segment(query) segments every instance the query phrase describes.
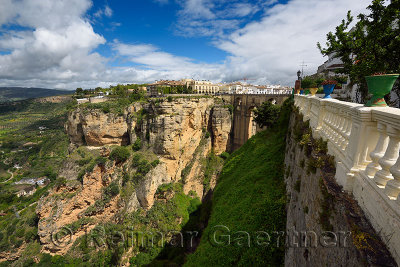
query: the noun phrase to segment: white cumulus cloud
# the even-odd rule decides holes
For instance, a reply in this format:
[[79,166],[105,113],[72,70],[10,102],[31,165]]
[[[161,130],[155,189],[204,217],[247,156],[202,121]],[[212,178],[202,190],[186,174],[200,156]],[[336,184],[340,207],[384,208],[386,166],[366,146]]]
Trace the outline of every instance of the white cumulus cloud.
[[[105,39],[100,35],[94,32],[90,23],[84,18],[84,14],[91,6],[91,1],[83,0],[26,0],[9,2],[6,0],[5,11],[2,4],[2,12],[9,14],[7,18],[2,20],[0,27],[14,30],[7,30],[5,34],[0,35],[0,49],[6,52],[0,56],[0,84],[5,85],[14,85],[37,86],[42,84],[46,85],[50,84],[56,87],[65,87],[66,83],[96,78],[104,68],[105,59],[97,53],[91,52],[99,45],[105,43]],[[22,26],[25,30],[17,30],[11,27],[15,25]]]
[[[104,37],[94,31],[87,13],[92,6],[91,0],[0,0],[0,86],[33,86],[67,88],[105,86],[117,83],[150,82],[159,79],[171,79],[190,78],[229,81],[246,78],[255,83],[278,83],[292,85],[300,64],[303,60],[307,63],[306,73],[311,74],[324,60],[315,46],[318,41],[324,42],[326,33],[333,30],[346,15],[348,10],[352,10],[354,14],[364,11],[370,0],[291,0],[285,4],[276,4],[275,0],[261,1],[193,0],[178,0],[182,9],[178,11],[175,25],[180,33],[189,37],[197,34],[208,37],[211,43],[228,54],[227,58],[221,63],[205,63],[164,51],[155,45],[146,43],[128,44],[121,40],[111,40],[107,43]],[[107,58],[95,52],[96,48],[104,44],[110,46],[113,52],[113,58]],[[261,14],[259,19],[243,26],[243,19],[256,13]],[[105,6],[101,9],[101,16],[113,16],[112,8]],[[130,64],[118,67],[111,66],[107,63],[113,60]],[[153,0],[167,4],[172,1],[160,0]]]
[[103,15],[107,17],[111,17],[113,14],[113,10],[107,5],[105,5],[104,9],[100,9],[95,13],[94,14],[95,17],[99,18],[103,16]]
[[253,77],[257,79],[265,79],[274,83],[291,84],[296,75],[296,71],[300,68],[300,63],[304,60],[307,65],[306,71],[310,74],[314,73],[318,65],[323,63],[323,58],[316,47],[316,43],[319,41],[324,43],[326,34],[337,26],[346,15],[348,10],[352,10],[355,15],[365,10],[365,7],[369,4],[368,0],[293,0],[284,5],[279,4],[267,9],[265,15],[260,21],[251,23],[231,34],[227,39],[215,42],[216,46],[230,54],[228,63],[230,67],[226,75],[234,79],[240,79],[240,77]]

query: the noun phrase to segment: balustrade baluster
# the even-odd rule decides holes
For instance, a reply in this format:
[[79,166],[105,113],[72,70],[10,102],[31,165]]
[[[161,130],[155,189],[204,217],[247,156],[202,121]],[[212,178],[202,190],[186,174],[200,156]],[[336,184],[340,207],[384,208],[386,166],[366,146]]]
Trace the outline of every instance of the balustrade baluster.
[[341,115],[342,119],[341,121],[340,132],[341,136],[338,145],[341,150],[343,145],[343,144],[345,141],[345,136],[347,125],[347,117],[346,112],[342,110]]
[[338,146],[340,150],[342,150],[344,149],[343,146],[346,140],[345,137],[347,126],[347,119],[345,114],[342,114],[342,121],[339,131],[340,129],[340,137],[338,142]]
[[347,115],[347,126],[345,136],[346,136],[345,139],[344,145],[343,149],[346,149],[349,143],[352,127],[352,122],[351,118]]
[[325,117],[323,118],[322,127],[323,136],[326,137],[328,136],[328,122],[330,115],[328,108],[329,107],[325,107]]
[[[393,180],[388,181],[388,182],[385,188],[385,193],[390,197],[394,199],[396,199],[398,196],[400,192],[400,159],[399,154],[396,162],[390,169],[390,171],[393,177]],[[400,142],[400,137],[398,137],[397,139],[398,144]],[[399,144],[396,145],[400,148]],[[397,155],[399,152],[397,149],[397,151]]]
[[340,123],[338,127],[338,135],[335,141],[335,143],[338,149],[341,150],[341,146],[343,142],[344,138],[343,137],[343,129],[344,123],[344,119],[341,115],[340,119]]
[[377,125],[377,129],[379,133],[379,138],[376,146],[374,150],[370,153],[370,157],[372,161],[366,168],[365,172],[370,179],[374,178],[374,176],[381,168],[378,161],[383,157],[388,145],[389,138],[386,132],[386,125],[378,121]]
[[325,125],[323,131],[324,129],[325,136],[328,140],[330,137],[330,121],[332,117],[332,112],[331,114],[330,108],[328,105],[326,108],[327,115],[325,120],[323,121],[325,121]]
[[332,111],[332,119],[330,123],[330,140],[328,141],[332,142],[333,142],[333,141],[336,136],[335,128],[334,125],[337,117],[335,113],[335,111],[332,107],[331,113]]
[[332,115],[330,123],[330,141],[331,143],[334,138],[335,138],[336,134],[334,126],[337,116],[335,112],[335,110],[331,105],[331,113]]
[[391,172],[390,174],[390,169],[396,162],[399,156],[400,140],[400,131],[396,129],[389,125],[387,128],[387,134],[389,137],[389,141],[387,149],[383,157],[378,161],[382,170],[377,171],[374,177],[375,184],[382,186],[386,186],[387,182],[393,179]]
[[342,117],[340,115],[340,109],[338,108],[336,108],[335,113],[336,119],[334,123],[334,125],[335,135],[333,139],[333,143],[337,146],[338,146],[338,143],[341,136],[340,130],[340,126]]

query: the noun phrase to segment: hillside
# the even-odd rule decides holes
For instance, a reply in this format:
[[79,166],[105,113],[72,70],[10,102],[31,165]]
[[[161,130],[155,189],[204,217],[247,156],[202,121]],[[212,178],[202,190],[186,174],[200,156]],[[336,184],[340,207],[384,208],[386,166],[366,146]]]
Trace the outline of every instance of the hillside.
[[61,95],[72,94],[72,91],[66,90],[49,89],[41,88],[36,88],[16,87],[0,87],[0,103],[4,102],[22,100],[31,98],[35,98],[52,96]]
[[[58,170],[68,154],[68,138],[63,128],[69,103],[42,103],[32,100],[26,100],[18,105],[18,109],[13,105],[9,107],[4,103],[4,111],[0,112],[0,141],[1,147],[0,164],[0,262],[7,258],[11,261],[18,259],[22,253],[38,254],[40,249],[37,233],[37,222],[38,218],[35,211],[38,201],[54,184]],[[38,179],[42,177],[47,177],[44,183],[39,186],[32,185],[31,179]],[[28,192],[26,196],[17,197],[19,192]],[[15,184],[22,180],[27,182]],[[2,263],[6,265],[7,261]],[[5,110],[13,110],[8,112]]]

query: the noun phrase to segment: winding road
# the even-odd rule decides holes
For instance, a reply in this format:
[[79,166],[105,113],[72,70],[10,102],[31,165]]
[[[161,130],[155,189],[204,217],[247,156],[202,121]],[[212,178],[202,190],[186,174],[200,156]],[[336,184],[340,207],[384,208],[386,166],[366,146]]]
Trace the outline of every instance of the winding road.
[[[14,178],[14,176],[13,172],[12,172],[9,170],[7,170],[7,173],[11,174],[11,176],[8,180],[1,182],[0,183],[6,183]],[[6,164],[5,161],[7,160],[4,160],[3,163]]]

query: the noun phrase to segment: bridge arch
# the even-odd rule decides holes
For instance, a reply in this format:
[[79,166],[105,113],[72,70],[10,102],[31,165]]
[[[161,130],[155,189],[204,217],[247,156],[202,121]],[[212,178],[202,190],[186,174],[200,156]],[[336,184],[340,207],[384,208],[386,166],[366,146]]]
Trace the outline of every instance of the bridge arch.
[[232,139],[232,149],[235,150],[241,146],[250,138],[256,133],[264,129],[256,125],[254,118],[254,110],[266,101],[270,101],[275,104],[282,104],[284,100],[288,98],[291,94],[282,94],[278,95],[270,94],[255,95],[238,94],[234,95],[225,95],[221,96],[224,102],[230,102],[230,104],[234,106],[233,127],[232,131],[233,135],[231,141]]
[[247,116],[247,120],[246,124],[247,124],[246,130],[247,128],[247,133],[246,140],[247,140],[256,134],[258,129],[256,128],[258,127],[257,124],[254,119],[255,118],[255,114],[254,111],[255,111],[257,107],[255,106],[250,106],[247,111],[246,118]]
[[241,98],[237,97],[235,100],[234,107],[235,105],[236,110],[241,110],[242,100]]

